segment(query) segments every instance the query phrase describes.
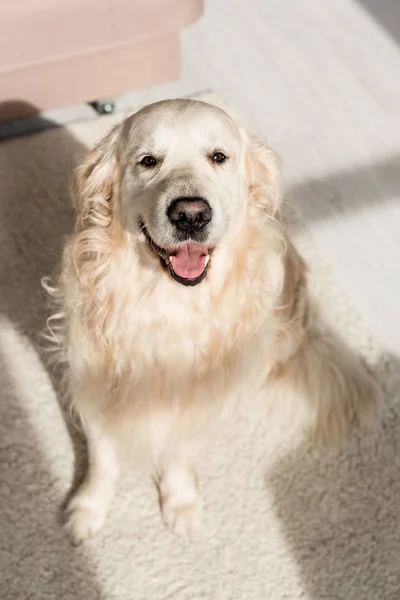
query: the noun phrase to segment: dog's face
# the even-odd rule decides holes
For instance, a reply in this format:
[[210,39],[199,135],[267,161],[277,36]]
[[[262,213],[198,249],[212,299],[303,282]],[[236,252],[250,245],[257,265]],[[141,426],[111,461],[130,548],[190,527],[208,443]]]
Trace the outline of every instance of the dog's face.
[[150,248],[161,256],[168,268],[170,275],[181,284],[194,286],[206,277],[208,262],[213,249],[234,225],[240,211],[243,194],[243,172],[244,152],[242,135],[231,119],[220,110],[204,103],[184,101],[171,101],[150,106],[136,114],[125,126],[124,137],[124,158],[120,211],[124,222],[131,231],[139,228],[147,238]]
[[108,206],[121,227],[137,240],[147,240],[146,251],[159,256],[158,266],[166,267],[170,277],[181,284],[191,286],[201,283],[206,277],[212,252],[225,238],[234,233],[244,217],[251,197],[273,214],[278,205],[280,194],[274,153],[245,134],[224,111],[203,102],[184,100],[170,100],[145,107],[112,131],[89,156],[89,160],[78,170],[77,185],[77,203],[82,223],[103,221],[103,215]]

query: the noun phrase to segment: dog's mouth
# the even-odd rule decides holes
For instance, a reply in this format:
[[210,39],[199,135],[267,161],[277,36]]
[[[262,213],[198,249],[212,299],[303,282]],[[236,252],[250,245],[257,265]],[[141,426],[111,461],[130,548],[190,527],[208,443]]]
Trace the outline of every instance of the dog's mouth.
[[176,281],[186,286],[196,286],[204,280],[208,271],[209,263],[213,248],[208,246],[199,244],[190,240],[181,243],[176,247],[172,249],[166,249],[162,248],[155,243],[142,220],[139,225],[146,238],[148,244],[152,251],[157,254],[165,265],[171,277]]

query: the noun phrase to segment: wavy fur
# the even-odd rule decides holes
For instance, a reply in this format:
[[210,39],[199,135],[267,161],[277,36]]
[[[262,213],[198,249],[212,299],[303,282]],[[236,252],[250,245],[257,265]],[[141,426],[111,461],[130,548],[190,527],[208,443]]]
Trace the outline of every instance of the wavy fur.
[[[99,474],[107,480],[107,489],[112,489],[121,453],[151,466],[161,477],[164,518],[177,532],[190,535],[198,510],[198,500],[190,465],[205,427],[223,406],[226,398],[243,384],[253,387],[270,386],[274,391],[273,412],[281,414],[287,426],[300,427],[326,442],[343,440],[353,426],[372,421],[379,405],[380,391],[354,355],[331,333],[324,331],[308,299],[306,269],[287,236],[279,215],[281,192],[279,170],[274,152],[239,130],[223,112],[202,103],[174,101],[146,109],[128,122],[115,128],[88,156],[75,175],[74,202],[77,213],[76,229],[65,247],[58,287],[45,286],[59,307],[49,321],[49,338],[59,349],[58,358],[67,364],[69,398],[88,436],[91,461],[87,479],[69,506],[69,525],[75,540],[80,541],[101,527],[112,491],[106,493]],[[205,112],[235,132],[243,157],[240,173],[240,195],[235,222],[216,246],[207,280],[195,288],[185,288],[170,279],[138,228],[132,229],[123,213],[124,183],[131,153],[139,135],[137,123],[164,122],[168,109],[193,120]],[[188,505],[194,509],[178,518],[174,506]],[[154,180],[146,189],[155,188]]]

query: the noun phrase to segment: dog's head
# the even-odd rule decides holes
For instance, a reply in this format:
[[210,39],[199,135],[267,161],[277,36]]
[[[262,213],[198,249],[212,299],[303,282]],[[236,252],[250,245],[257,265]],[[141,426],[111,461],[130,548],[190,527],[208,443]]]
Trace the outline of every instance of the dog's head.
[[170,277],[181,284],[191,286],[201,283],[206,277],[213,250],[236,231],[245,218],[249,202],[257,203],[272,215],[277,209],[281,200],[275,156],[273,152],[244,133],[224,111],[203,102],[184,100],[170,100],[145,107],[112,131],[95,149],[77,172],[76,201],[82,227],[95,224],[99,226],[109,226],[111,220],[117,221],[124,231],[136,241],[146,240],[147,251],[158,255],[162,265],[166,267]]

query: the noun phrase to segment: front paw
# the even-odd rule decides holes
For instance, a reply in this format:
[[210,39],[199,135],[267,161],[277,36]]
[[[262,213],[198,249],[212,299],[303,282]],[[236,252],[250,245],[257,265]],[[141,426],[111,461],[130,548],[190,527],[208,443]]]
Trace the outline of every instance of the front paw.
[[184,503],[179,501],[179,498],[170,498],[165,500],[162,505],[162,513],[165,524],[175,533],[186,539],[189,539],[195,536],[198,532],[200,528],[202,519],[202,504],[201,499],[198,497],[192,501]]
[[87,539],[91,538],[100,530],[104,523],[105,517],[105,511],[89,501],[89,499],[76,496],[70,502],[66,510],[65,517],[65,526],[70,536],[73,543],[77,545]]

